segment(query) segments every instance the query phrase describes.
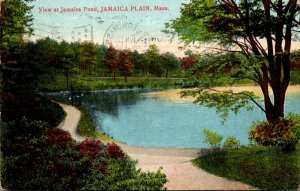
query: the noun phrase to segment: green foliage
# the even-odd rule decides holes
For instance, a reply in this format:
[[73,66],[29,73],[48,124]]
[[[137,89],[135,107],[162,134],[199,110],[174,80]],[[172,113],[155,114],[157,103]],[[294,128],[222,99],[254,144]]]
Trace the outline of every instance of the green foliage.
[[291,71],[291,83],[294,84],[300,84],[300,71]]
[[236,149],[240,148],[241,144],[240,146],[240,141],[235,137],[233,136],[231,136],[227,138],[224,142],[224,148],[231,149]]
[[[160,170],[155,173],[143,173],[135,167],[136,163],[131,160],[116,143],[105,145],[99,140],[86,140],[79,144],[73,140],[68,132],[56,128],[49,130],[45,130],[39,136],[22,138],[18,138],[13,141],[9,140],[2,142],[3,158],[3,163],[1,166],[1,173],[2,177],[1,182],[3,187],[7,189],[28,190],[122,190],[161,190],[166,182],[166,176]],[[13,124],[10,128],[14,128]]]
[[166,176],[159,169],[156,173],[150,172],[145,173],[135,169],[136,162],[132,160],[127,156],[124,161],[119,161],[113,160],[109,162],[108,167],[109,174],[106,181],[101,183],[97,180],[83,189],[88,190],[93,190],[97,189],[97,185],[106,185],[105,189],[108,190],[160,190],[164,188],[164,185],[167,181]]
[[90,137],[94,137],[95,139],[97,132],[97,128],[92,116],[89,111],[88,111],[82,107],[80,107],[81,114],[81,118],[78,125],[77,130],[78,134],[80,134],[81,136]]
[[151,75],[152,74],[156,76],[159,77],[161,76],[163,72],[162,65],[162,61],[160,56],[158,47],[155,45],[150,45],[148,49],[144,54],[146,62],[147,62],[148,71]]
[[79,67],[82,69],[88,70],[90,75],[92,69],[95,68],[96,64],[97,61],[95,60],[97,59],[96,52],[97,52],[96,45],[91,42],[86,41],[82,43],[79,50]]
[[[182,79],[166,79],[146,77],[147,78],[141,77],[129,77],[125,83],[123,78],[116,78],[115,81],[111,78],[107,78],[87,77],[78,76],[71,78],[72,82],[73,90],[78,91],[91,91],[95,90],[116,89],[141,88],[174,87],[180,87],[179,83]],[[55,91],[61,91],[65,90],[65,81],[63,75],[57,75],[50,81],[45,81],[39,84],[39,90],[52,92]]]
[[[254,99],[250,98],[261,109],[266,113],[267,120],[272,123],[284,115],[284,104],[285,100],[280,98],[285,97],[286,89],[290,82],[290,56],[292,40],[292,36],[297,34],[296,30],[300,25],[296,18],[299,12],[297,2],[293,0],[283,1],[245,1],[241,2],[221,0],[222,1],[192,0],[183,4],[180,11],[181,15],[177,18],[166,24],[166,28],[165,32],[182,39],[186,44],[211,42],[213,46],[211,47],[218,55],[209,55],[199,60],[200,67],[196,72],[196,78],[203,74],[204,79],[202,83],[198,84],[202,88],[209,88],[215,86],[216,79],[220,79],[224,73],[229,73],[233,76],[232,81],[239,79],[249,79],[260,85],[263,91],[265,104],[263,109]],[[272,86],[274,100],[280,100],[274,104],[272,103],[269,92],[266,90],[268,86]],[[233,104],[227,105],[214,104],[215,107],[231,107]],[[230,54],[224,55],[223,52],[238,52],[241,54]],[[266,42],[268,48],[263,48],[262,39]],[[194,81],[194,75],[190,78]],[[284,12],[284,19],[281,18]],[[216,44],[221,46],[216,48]],[[240,55],[244,55],[242,59]],[[203,73],[201,69],[205,69]]]
[[[1,2],[0,27],[0,55],[2,56],[3,53],[13,46],[23,41],[23,35],[25,34],[29,34],[33,31],[30,27],[32,24],[32,16],[29,11],[33,8],[32,7],[28,5],[28,4],[34,0],[6,0]],[[0,56],[0,64],[2,59]]]
[[236,150],[227,150],[223,152],[219,152],[204,156],[193,160],[193,164],[215,175],[243,182],[251,185],[260,189],[271,190],[292,190],[297,189],[300,181],[300,173],[299,158],[300,154],[299,150],[293,153],[287,153],[279,151],[273,148],[257,147],[252,147],[248,148],[244,147]]
[[34,120],[38,120],[43,121],[48,123],[49,127],[56,127],[64,118],[66,114],[63,110],[58,104],[53,102],[42,96],[31,94],[32,93],[26,94],[24,92],[22,96],[20,92],[16,94],[12,93],[11,94],[7,94],[2,98],[3,102],[2,113],[2,118],[4,121],[8,121],[21,118],[24,116],[29,119]]
[[281,147],[284,151],[295,151],[298,143],[300,139],[300,115],[296,114],[289,113],[285,118],[281,118],[277,123],[273,124],[271,124],[265,121],[254,123],[249,133],[249,138],[250,140],[255,142],[260,145],[266,146],[271,145],[277,145]]
[[179,64],[180,64],[179,60],[173,53],[167,52],[161,55],[162,59],[162,66],[165,70],[166,79],[167,77],[168,79],[169,72],[179,69]]
[[145,173],[140,171],[135,168],[136,162],[132,160],[127,156],[123,161],[113,160],[109,161],[108,166],[109,175],[106,178],[93,174],[87,180],[88,184],[83,187],[83,190],[142,190],[159,190],[163,189],[164,184],[167,182],[166,177],[159,169],[156,173],[151,172]]
[[202,131],[204,132],[203,133],[205,137],[205,141],[204,142],[208,144],[213,148],[220,148],[223,137],[223,136],[220,135],[215,132],[213,132],[207,129],[206,129]]
[[225,91],[221,92],[213,89],[214,88],[198,88],[200,89],[188,90],[182,92],[182,96],[197,96],[197,99],[193,102],[205,106],[209,108],[215,108],[217,113],[219,113],[223,123],[229,114],[230,111],[236,113],[242,108],[246,108],[247,110],[251,110],[253,109],[253,105],[251,104],[254,98],[255,97],[253,92],[246,91],[238,92],[240,93],[235,93],[232,91]]
[[217,113],[219,113],[221,118],[223,122],[227,117],[230,111],[236,113],[242,108],[245,108],[250,111],[253,107],[253,102],[261,108],[260,104],[256,101],[258,97],[251,92],[247,91],[238,92],[228,91],[218,91],[213,87],[220,86],[230,86],[235,84],[246,83],[250,81],[246,79],[252,77],[253,73],[245,69],[250,67],[251,62],[247,59],[242,54],[234,53],[229,53],[227,54],[219,54],[221,55],[213,54],[209,55],[199,58],[197,64],[191,70],[191,74],[188,80],[184,81],[181,85],[185,88],[193,88],[195,89],[184,91],[182,92],[182,96],[189,96],[191,95],[198,98],[195,101],[195,102],[210,108],[215,108]]

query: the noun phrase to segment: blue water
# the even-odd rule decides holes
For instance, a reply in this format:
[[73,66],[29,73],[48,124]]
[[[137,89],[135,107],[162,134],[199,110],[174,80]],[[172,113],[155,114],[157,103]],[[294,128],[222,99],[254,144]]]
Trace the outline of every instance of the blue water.
[[[165,147],[188,148],[207,148],[208,146],[204,141],[202,132],[205,128],[223,135],[223,141],[229,136],[235,136],[244,145],[248,144],[248,133],[251,125],[254,121],[266,119],[264,113],[255,106],[253,111],[241,110],[238,114],[230,113],[226,121],[222,124],[221,119],[214,109],[210,109],[202,106],[191,103],[181,103],[170,100],[160,99],[154,96],[145,95],[140,91],[105,91],[101,92],[96,92],[82,93],[74,97],[93,113],[95,121],[100,129],[110,136],[116,139],[131,145],[151,147]],[[287,96],[285,108],[286,112],[293,112],[300,113],[300,94],[291,94]]]

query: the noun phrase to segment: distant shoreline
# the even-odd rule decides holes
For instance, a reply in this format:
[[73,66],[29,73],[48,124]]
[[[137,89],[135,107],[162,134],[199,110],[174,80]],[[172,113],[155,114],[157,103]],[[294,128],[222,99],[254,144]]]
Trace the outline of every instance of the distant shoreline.
[[[185,89],[170,89],[168,90],[145,93],[143,94],[146,95],[156,96],[160,98],[165,99],[181,102],[191,102],[195,101],[196,97],[189,96],[185,97],[181,97],[180,92],[184,90]],[[229,87],[216,87],[213,89],[220,91],[226,91],[231,90],[236,93],[238,92],[245,91],[250,91],[254,93],[256,95],[260,97],[264,96],[263,95],[259,86],[233,86]],[[287,94],[296,93],[300,93],[300,85],[290,85],[287,90]],[[272,92],[270,88],[269,89],[270,93]]]

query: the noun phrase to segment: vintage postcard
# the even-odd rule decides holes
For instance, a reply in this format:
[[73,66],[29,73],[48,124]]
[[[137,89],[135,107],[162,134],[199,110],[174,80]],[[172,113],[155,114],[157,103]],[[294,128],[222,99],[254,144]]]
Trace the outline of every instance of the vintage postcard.
[[12,190],[229,190],[250,190],[255,189],[282,190],[299,189],[300,115],[300,19],[300,3],[295,0],[59,0],[0,0],[0,54],[1,82],[1,189]]

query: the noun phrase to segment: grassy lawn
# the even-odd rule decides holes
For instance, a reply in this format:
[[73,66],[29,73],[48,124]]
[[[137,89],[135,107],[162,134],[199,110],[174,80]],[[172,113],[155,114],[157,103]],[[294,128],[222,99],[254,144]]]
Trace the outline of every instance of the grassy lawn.
[[150,78],[140,77],[131,77],[124,81],[124,78],[116,78],[115,82],[112,78],[89,77],[87,76],[76,76],[71,78],[67,89],[66,78],[62,75],[57,75],[50,79],[45,78],[39,82],[38,89],[42,91],[61,91],[70,89],[70,83],[72,83],[72,86],[75,91],[88,91],[97,90],[116,89],[139,88],[145,88],[168,87],[178,87],[178,82],[182,81],[180,79],[172,78],[168,79],[164,78],[154,78],[148,77]]
[[300,84],[300,71],[291,71],[291,84]]
[[252,147],[247,148],[245,147],[237,150],[230,150],[222,151],[202,157],[193,160],[193,164],[213,174],[230,179],[240,181],[258,188],[271,190],[288,189],[297,189],[300,183],[300,153],[299,149],[293,153],[284,153],[274,148]]
[[[119,142],[111,138],[104,133],[101,132],[97,127],[96,123],[95,123],[91,114],[88,110],[80,106],[76,105],[75,107],[79,109],[81,113],[81,117],[79,123],[78,122],[77,133],[80,135],[86,137],[94,138],[98,138],[103,141],[110,141]],[[71,105],[71,102],[58,97],[52,96],[50,96],[50,99],[55,101],[58,102],[66,104]]]
[[97,127],[94,121],[90,112],[85,109],[81,107],[76,107],[80,109],[81,113],[81,118],[78,125],[77,131],[79,135],[88,137],[97,138],[101,140],[102,141],[112,141],[117,142],[117,141],[111,138],[97,129]]

